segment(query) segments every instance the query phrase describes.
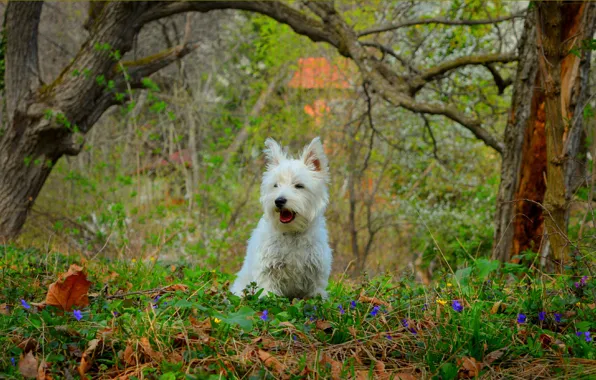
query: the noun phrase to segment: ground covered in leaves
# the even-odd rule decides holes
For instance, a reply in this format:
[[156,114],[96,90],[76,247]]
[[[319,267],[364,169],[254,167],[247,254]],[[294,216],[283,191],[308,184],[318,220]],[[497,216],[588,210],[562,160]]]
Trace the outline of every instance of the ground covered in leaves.
[[590,275],[538,277],[513,263],[501,268],[493,262],[479,258],[470,266],[437,280],[433,287],[423,287],[406,278],[383,276],[352,282],[340,280],[331,283],[329,300],[292,300],[273,296],[260,298],[254,293],[242,300],[227,291],[231,277],[222,273],[181,265],[166,265],[154,260],[107,262],[0,246],[0,378],[144,378],[176,379],[263,378],[451,379],[456,378],[596,378],[596,349],[590,333],[596,329],[595,288]]

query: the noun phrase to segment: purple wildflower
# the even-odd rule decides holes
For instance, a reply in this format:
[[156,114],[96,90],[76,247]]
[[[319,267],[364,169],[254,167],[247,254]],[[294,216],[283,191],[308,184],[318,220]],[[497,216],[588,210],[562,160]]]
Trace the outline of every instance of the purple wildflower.
[[350,309],[355,309],[357,304],[355,300],[352,300],[350,303]]
[[406,329],[409,325],[409,324],[407,320],[408,319],[404,319],[400,322],[402,322],[402,324]]
[[410,327],[409,330],[412,334],[417,334],[417,331],[412,327]]
[[583,332],[579,331],[577,331],[576,334],[576,336],[581,337],[583,334]]
[[458,312],[462,312],[463,310],[463,306],[459,301],[455,300],[452,303],[452,307],[454,311]]
[[580,287],[580,283],[579,282],[575,282],[575,284],[574,284],[576,288],[579,288]]
[[22,308],[29,309],[32,307],[23,299],[21,299],[21,305],[24,307]]
[[292,335],[292,339],[295,341],[299,340],[298,339],[296,335]]
[[76,310],[76,308],[73,312],[73,316],[78,320],[76,321],[80,321],[83,317],[82,312],[80,310]]
[[517,317],[517,323],[521,324],[525,323],[527,318],[525,314],[521,313],[519,313]]
[[426,311],[428,307],[429,306],[425,303],[422,308],[422,311]]
[[392,336],[388,333],[386,336],[386,337],[388,340],[392,340]]
[[315,321],[315,317],[314,316],[310,316],[309,319],[311,322]]
[[554,313],[554,318],[557,323],[560,323],[562,318],[562,315],[559,313]]
[[338,307],[339,311],[341,315],[345,314],[345,311],[342,305],[340,304]]
[[585,337],[585,341],[587,342],[591,342],[592,340],[592,338],[589,331],[587,331],[584,333]]
[[546,318],[546,313],[545,311],[541,311],[538,316],[538,317],[540,321],[544,321]]
[[586,285],[587,279],[588,277],[587,276],[583,276],[580,281],[581,285]]
[[265,309],[260,317],[263,321],[267,321],[268,319],[268,311],[269,310]]
[[119,315],[120,314],[116,311],[112,311],[112,315],[115,317]]
[[11,357],[10,359],[12,366],[16,366],[16,362],[14,357]]
[[370,316],[374,316],[373,317],[377,315],[380,310],[380,306],[376,305],[378,306],[374,306],[370,314],[372,315]]

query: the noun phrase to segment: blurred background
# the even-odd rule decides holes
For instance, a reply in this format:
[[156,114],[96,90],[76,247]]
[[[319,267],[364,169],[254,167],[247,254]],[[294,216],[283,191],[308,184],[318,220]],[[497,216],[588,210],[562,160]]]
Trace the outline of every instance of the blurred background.
[[[200,44],[194,52],[152,76],[129,105],[111,107],[87,135],[84,151],[77,156],[61,158],[41,192],[18,241],[48,250],[142,260],[183,261],[232,272],[240,268],[248,238],[263,212],[259,200],[259,185],[264,166],[262,152],[264,139],[271,136],[295,152],[316,136],[322,137],[331,165],[330,201],[327,216],[331,247],[334,251],[333,273],[355,274],[410,271],[423,281],[448,263],[454,266],[470,257],[490,256],[493,241],[495,212],[501,161],[499,154],[456,123],[441,116],[417,114],[388,104],[363,82],[357,67],[333,48],[298,35],[288,27],[261,15],[234,11],[214,11],[206,14],[178,15],[152,22],[144,27],[124,60],[135,60],[181,44],[186,29],[190,40]],[[404,55],[411,71],[475,52],[516,50],[524,22],[523,18],[503,23],[460,28],[423,24],[382,35],[383,43],[393,47],[396,63]],[[469,66],[445,76],[420,96],[426,99],[465,104],[464,108],[479,115],[492,135],[503,136],[511,103],[511,85],[500,91],[484,66]],[[39,47],[41,79],[49,83],[76,54],[88,34],[84,27],[89,5],[84,2],[45,2],[41,18]],[[366,6],[342,4],[342,15],[354,25],[377,25],[394,20],[444,15],[455,18],[512,13],[526,8],[528,3],[456,2],[372,2]],[[499,65],[502,78],[515,77],[516,62]]]

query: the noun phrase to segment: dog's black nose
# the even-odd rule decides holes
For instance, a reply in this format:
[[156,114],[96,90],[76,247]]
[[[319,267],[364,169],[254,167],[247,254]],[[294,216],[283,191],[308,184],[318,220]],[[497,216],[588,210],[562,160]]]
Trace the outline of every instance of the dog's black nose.
[[279,208],[281,208],[286,204],[287,200],[286,198],[282,197],[277,197],[279,198],[275,199],[275,205]]

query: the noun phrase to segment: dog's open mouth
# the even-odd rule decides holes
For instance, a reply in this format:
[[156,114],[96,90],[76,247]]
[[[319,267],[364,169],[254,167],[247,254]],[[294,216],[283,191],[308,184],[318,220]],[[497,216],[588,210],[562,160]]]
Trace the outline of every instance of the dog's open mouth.
[[292,222],[295,218],[295,213],[287,209],[281,209],[280,212],[280,222],[286,224]]

